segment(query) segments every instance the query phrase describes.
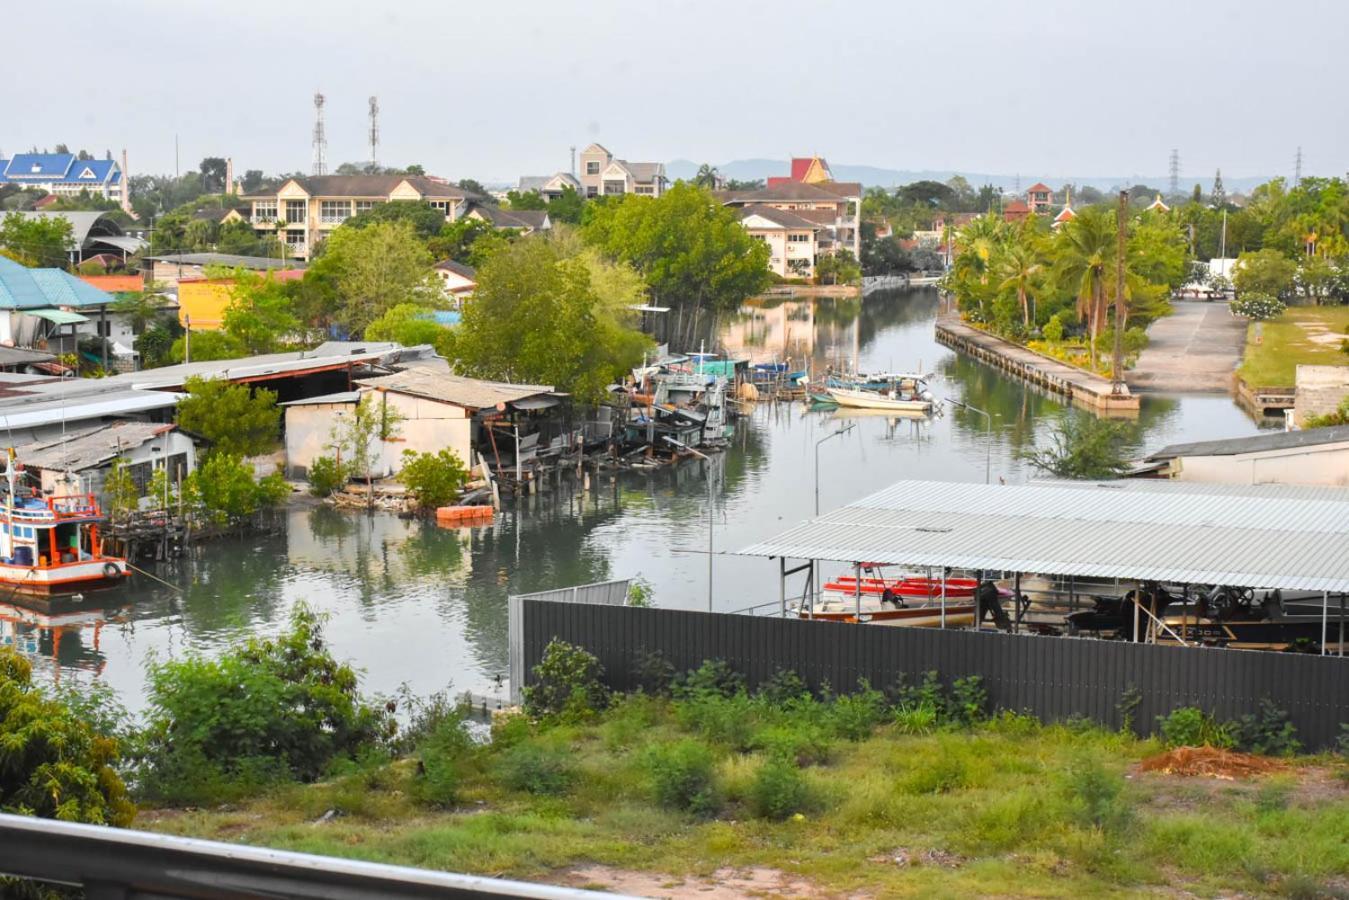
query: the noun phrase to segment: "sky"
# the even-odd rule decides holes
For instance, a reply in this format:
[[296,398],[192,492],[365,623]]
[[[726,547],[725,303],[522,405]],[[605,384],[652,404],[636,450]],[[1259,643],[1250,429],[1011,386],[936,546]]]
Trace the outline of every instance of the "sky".
[[1349,119],[1340,108],[1343,42],[1349,33],[1349,3],[1305,0],[1295,6],[1250,0],[815,0],[474,0],[229,0],[65,0],[55,21],[41,2],[5,11],[6,26],[32,39],[6,41],[0,71],[10,88],[0,112],[0,154],[63,143],[96,153],[127,148],[132,173],[172,173],[177,135],[181,169],[192,169],[205,156],[232,156],[237,170],[309,171],[314,91],[325,93],[328,166],[367,159],[367,98],[379,97],[382,164],[422,164],[432,174],[499,182],[567,168],[570,148],[598,141],[627,160],[713,162],[821,153],[833,163],[1007,174],[1165,176],[1172,147],[1180,151],[1182,184],[1224,176],[1290,175],[1299,144],[1306,174],[1342,174],[1349,168]]

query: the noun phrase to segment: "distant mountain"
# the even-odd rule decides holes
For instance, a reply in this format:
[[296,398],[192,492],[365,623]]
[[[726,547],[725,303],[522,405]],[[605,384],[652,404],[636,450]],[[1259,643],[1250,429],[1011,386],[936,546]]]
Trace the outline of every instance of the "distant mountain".
[[[1020,176],[947,170],[898,170],[866,165],[831,164],[832,173],[841,181],[857,181],[868,187],[892,187],[923,180],[945,181],[958,174],[963,176],[976,188],[984,184],[992,184],[1000,189],[1013,190],[1019,181],[1022,190],[1040,180],[1054,189],[1068,183],[1107,190],[1143,184],[1165,190],[1170,179],[1165,175],[1141,176],[1061,176],[1032,173]],[[787,160],[745,159],[716,165],[723,177],[739,180],[765,179],[770,176],[785,175],[790,168]],[[1229,192],[1245,192],[1270,180],[1271,176],[1229,177],[1224,175],[1224,185]],[[667,164],[667,174],[672,179],[692,179],[701,164],[679,158]],[[1199,182],[1206,193],[1212,186],[1212,174],[1201,178],[1181,176],[1182,191]]]

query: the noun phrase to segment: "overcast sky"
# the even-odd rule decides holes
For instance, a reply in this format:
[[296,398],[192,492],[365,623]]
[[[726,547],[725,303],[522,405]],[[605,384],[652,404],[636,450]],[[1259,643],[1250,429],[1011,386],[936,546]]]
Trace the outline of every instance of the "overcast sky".
[[846,2],[706,0],[321,0],[65,0],[53,21],[46,3],[26,2],[3,13],[9,34],[0,62],[8,90],[0,118],[0,153],[62,142],[101,153],[128,148],[132,172],[172,172],[176,133],[184,170],[208,155],[233,156],[237,170],[309,171],[314,90],[325,93],[329,165],[366,159],[367,97],[380,98],[381,163],[420,163],[435,174],[499,181],[566,168],[569,148],[598,140],[625,159],[711,161],[821,153],[835,164],[1051,175],[1163,175],[1172,146],[1181,151],[1182,181],[1209,180],[1218,166],[1229,176],[1290,174],[1300,144],[1308,173],[1337,174],[1349,169],[1349,117],[1343,113],[1344,49],[1349,33],[1349,3],[1308,0],[1295,4],[1233,0],[850,0]]

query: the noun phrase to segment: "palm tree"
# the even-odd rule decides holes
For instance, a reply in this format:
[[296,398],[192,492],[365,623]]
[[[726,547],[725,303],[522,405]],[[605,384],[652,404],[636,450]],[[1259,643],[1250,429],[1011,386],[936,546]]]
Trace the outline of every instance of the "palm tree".
[[699,168],[693,180],[695,185],[711,190],[715,189],[720,178],[720,174],[717,168],[707,163],[703,163]]
[[1031,325],[1028,298],[1031,291],[1036,285],[1043,268],[1039,255],[1027,236],[1021,235],[1006,247],[999,261],[999,270],[1003,277],[999,290],[1015,289],[1023,315],[1023,324],[1028,330]]
[[1112,268],[1115,252],[1115,227],[1112,215],[1099,209],[1085,208],[1061,228],[1058,235],[1058,276],[1064,284],[1075,287],[1077,298],[1076,310],[1080,321],[1085,320],[1088,326],[1089,342],[1089,357],[1092,369],[1095,370],[1096,352],[1095,343],[1105,317],[1106,282]]

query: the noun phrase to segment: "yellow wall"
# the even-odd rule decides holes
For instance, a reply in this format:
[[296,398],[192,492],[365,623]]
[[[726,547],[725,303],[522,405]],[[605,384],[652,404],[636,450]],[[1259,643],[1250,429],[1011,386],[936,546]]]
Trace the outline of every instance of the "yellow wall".
[[200,281],[198,282],[180,282],[178,286],[179,318],[180,324],[187,328],[189,320],[192,330],[219,330],[222,326],[224,312],[232,297],[233,281]]

